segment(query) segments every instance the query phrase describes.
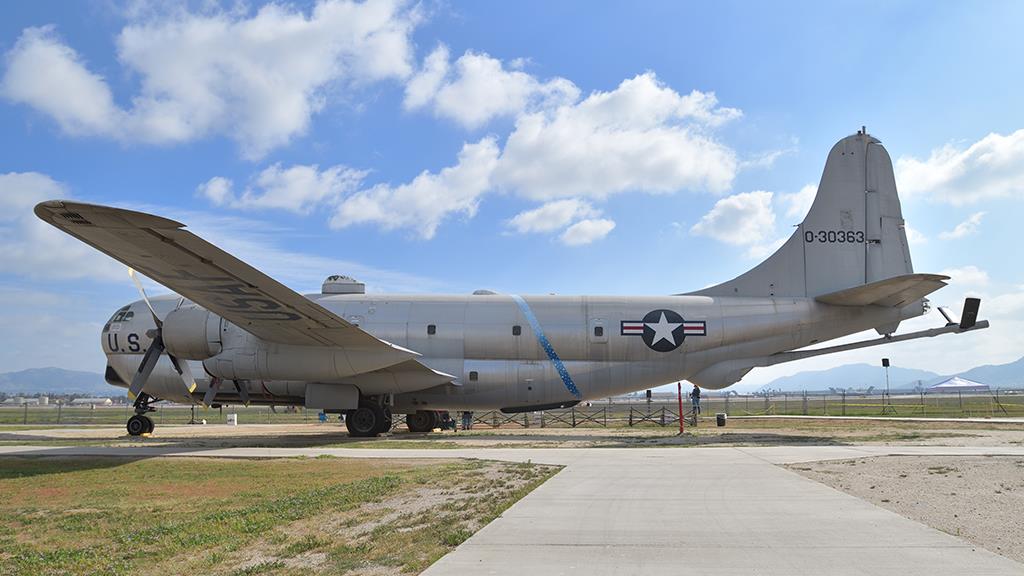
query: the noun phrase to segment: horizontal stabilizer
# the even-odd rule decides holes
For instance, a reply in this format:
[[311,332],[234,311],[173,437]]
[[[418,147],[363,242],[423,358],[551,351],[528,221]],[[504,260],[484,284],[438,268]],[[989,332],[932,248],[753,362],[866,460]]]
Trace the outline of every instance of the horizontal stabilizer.
[[814,299],[822,303],[841,306],[861,306],[874,305],[886,307],[900,307],[920,299],[946,285],[945,280],[949,280],[948,276],[933,274],[906,274],[818,296]]

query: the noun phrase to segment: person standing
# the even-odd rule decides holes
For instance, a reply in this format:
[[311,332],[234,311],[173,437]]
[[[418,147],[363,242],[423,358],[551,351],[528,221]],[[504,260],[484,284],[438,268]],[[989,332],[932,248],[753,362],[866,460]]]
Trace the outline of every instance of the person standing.
[[700,405],[701,391],[698,385],[694,383],[690,396],[693,410],[694,418],[701,413]]
[[462,411],[462,426],[463,430],[470,430],[472,425],[473,415],[472,411]]

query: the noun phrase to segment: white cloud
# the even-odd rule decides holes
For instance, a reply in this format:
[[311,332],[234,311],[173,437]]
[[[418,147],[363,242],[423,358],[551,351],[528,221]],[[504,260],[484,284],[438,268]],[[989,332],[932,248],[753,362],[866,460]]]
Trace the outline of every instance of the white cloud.
[[546,108],[576,102],[580,92],[573,83],[563,78],[555,78],[544,83],[520,70],[506,69],[502,62],[486,54],[467,51],[450,67],[448,49],[442,44],[425,59],[423,67],[407,84],[405,107],[412,110],[431,104],[436,115],[456,121],[466,128],[477,128],[495,117],[516,115],[529,109]]
[[779,194],[777,198],[780,203],[786,206],[785,216],[796,221],[802,221],[809,211],[817,193],[818,186],[812,182],[802,187],[798,192]]
[[962,267],[945,269],[939,273],[951,277],[949,283],[962,288],[967,287],[981,288],[987,286],[990,280],[989,276],[987,272],[973,265],[969,265]]
[[349,195],[340,203],[330,223],[332,227],[340,228],[363,223],[374,223],[385,229],[405,228],[414,229],[422,238],[432,238],[441,222],[450,214],[461,213],[470,218],[475,214],[480,196],[492,188],[491,177],[498,159],[498,146],[492,138],[486,138],[476,143],[464,145],[459,154],[457,164],[443,169],[436,174],[424,171],[409,183],[396,186],[382,184]]
[[[683,96],[659,82],[652,72],[623,81],[614,91],[596,92],[575,104],[576,90],[563,90],[559,81],[543,83],[488,56],[469,52],[457,61],[450,72],[447,49],[441,46],[426,58],[422,69],[408,83],[405,105],[412,108],[432,105],[435,111],[468,114],[458,121],[473,124],[497,114],[520,114],[503,150],[493,136],[464,146],[455,165],[434,173],[426,171],[405,184],[382,184],[350,194],[366,173],[350,170],[341,187],[304,185],[300,195],[292,185],[272,197],[268,190],[257,193],[259,183],[240,196],[235,194],[230,181],[217,177],[199,186],[198,192],[217,204],[241,207],[264,205],[306,212],[308,206],[339,198],[331,224],[334,228],[369,222],[385,229],[410,228],[423,238],[431,238],[447,215],[459,213],[472,218],[483,195],[500,191],[549,204],[514,217],[509,226],[518,231],[555,230],[582,219],[594,220],[577,230],[611,230],[589,203],[620,192],[675,192],[684,189],[722,191],[730,186],[738,168],[735,153],[710,135],[712,128],[741,115],[737,109],[719,107],[714,94],[695,91]],[[315,167],[305,167],[304,182],[337,181],[321,174]],[[504,97],[486,93],[497,85]]]
[[215,177],[197,187],[197,192],[217,205],[225,205],[237,208],[279,209],[306,215],[320,206],[337,204],[343,195],[356,190],[367,173],[342,166],[334,166],[321,171],[317,165],[294,165],[288,168],[275,164],[261,171],[240,196],[233,193],[233,181],[222,177]]
[[586,219],[578,222],[567,228],[559,238],[565,244],[571,246],[578,246],[588,244],[603,238],[615,228],[615,222],[609,219]]
[[549,232],[568,226],[572,222],[580,219],[593,217],[599,214],[589,203],[576,199],[566,199],[547,203],[535,209],[519,213],[508,222],[509,227],[520,233]]
[[38,202],[55,199],[67,199],[70,195],[65,187],[46,175],[34,172],[0,174],[0,268],[3,272],[34,279],[55,280],[83,279],[128,282],[125,266],[44,222],[35,216],[33,208]]
[[900,157],[896,163],[896,173],[901,193],[909,195],[925,195],[950,204],[959,205],[974,203],[982,199],[1013,196],[1024,197],[1024,128],[1007,135],[992,133],[965,148],[948,144],[933,151],[927,159],[922,160],[912,157]]
[[928,240],[927,236],[916,229],[905,223],[904,228],[907,239],[910,244],[917,245],[925,244]]
[[739,167],[744,170],[749,169],[767,169],[773,167],[776,161],[780,158],[787,155],[795,153],[798,149],[795,147],[781,149],[771,150],[757,154],[741,161]]
[[88,71],[83,61],[75,51],[61,43],[51,26],[25,29],[6,57],[7,69],[0,83],[0,96],[12,101],[28,103],[41,112],[50,116],[69,134],[93,134],[112,135],[116,127],[122,123],[124,114],[114,104],[111,91],[102,77]]
[[764,191],[755,191],[732,195],[718,200],[710,211],[701,218],[691,229],[692,234],[711,237],[722,242],[739,246],[760,244],[774,232],[775,216],[772,206],[773,193]]
[[943,239],[959,239],[975,233],[980,225],[985,214],[984,210],[973,214],[965,220],[957,225],[953,230],[940,233],[939,237]]
[[714,94],[695,91],[683,96],[659,82],[652,72],[623,81],[613,92],[595,92],[577,104],[561,106],[551,111],[527,113],[519,117],[514,130],[507,140],[495,177],[497,185],[531,199],[544,200],[569,197],[602,198],[625,191],[674,192],[683,189],[720,192],[728,189],[738,169],[735,152],[707,135],[707,129],[740,115],[739,110],[718,107]]
[[254,13],[218,11],[200,14],[176,11],[126,26],[116,39],[118,58],[126,69],[138,77],[140,88],[128,108],[118,107],[105,80],[88,69],[80,56],[53,34],[53,28],[27,28],[7,56],[7,68],[0,91],[10,101],[26,104],[51,117],[69,134],[93,135],[153,143],[177,143],[220,133],[237,141],[245,157],[256,158],[306,132],[312,118],[338,89],[388,79],[403,79],[412,73],[412,46],[409,38],[419,18],[416,10],[388,0],[358,3],[347,0],[320,0],[308,15],[288,5],[267,4]]

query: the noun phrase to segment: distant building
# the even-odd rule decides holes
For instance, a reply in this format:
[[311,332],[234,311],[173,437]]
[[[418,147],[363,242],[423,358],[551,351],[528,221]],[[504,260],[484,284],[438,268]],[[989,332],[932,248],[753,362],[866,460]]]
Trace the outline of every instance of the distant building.
[[23,405],[27,404],[32,405],[36,405],[40,403],[37,398],[21,397],[14,397],[4,400],[3,403],[5,405]]
[[109,406],[113,404],[112,400],[109,398],[75,398],[69,403],[74,406],[91,405],[104,406]]

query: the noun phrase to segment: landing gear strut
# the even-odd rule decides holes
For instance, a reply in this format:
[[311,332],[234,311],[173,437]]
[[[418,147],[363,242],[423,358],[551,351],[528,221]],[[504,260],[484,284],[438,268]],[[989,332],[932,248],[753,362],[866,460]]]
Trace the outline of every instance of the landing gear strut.
[[138,436],[152,433],[155,428],[153,420],[144,414],[155,411],[150,405],[155,399],[144,392],[141,392],[134,403],[135,414],[128,421],[126,427],[127,431],[130,436]]
[[359,408],[347,411],[345,417],[345,423],[350,435],[354,437],[372,437],[390,430],[393,423],[391,410],[376,400],[362,400]]

